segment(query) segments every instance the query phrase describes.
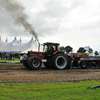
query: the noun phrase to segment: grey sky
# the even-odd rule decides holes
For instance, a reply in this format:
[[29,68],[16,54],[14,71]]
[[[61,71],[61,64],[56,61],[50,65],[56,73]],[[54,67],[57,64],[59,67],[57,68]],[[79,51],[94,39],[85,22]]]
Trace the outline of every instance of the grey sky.
[[[28,21],[33,27],[38,35],[38,36],[40,43],[47,42],[58,42],[62,45],[60,46],[65,46],[69,45],[73,47],[74,50],[78,50],[79,47],[83,47],[88,45],[95,50],[100,50],[100,42],[99,44],[100,36],[100,1],[98,0],[15,0],[21,3],[25,8],[25,12],[28,16]],[[32,35],[27,32],[25,32],[25,30],[22,26],[14,25],[14,21],[12,17],[3,9],[0,8],[0,34],[3,40],[5,40],[7,36],[8,37],[8,41],[12,41],[15,36],[20,38],[21,36],[23,41],[24,42],[28,42],[32,36]]]

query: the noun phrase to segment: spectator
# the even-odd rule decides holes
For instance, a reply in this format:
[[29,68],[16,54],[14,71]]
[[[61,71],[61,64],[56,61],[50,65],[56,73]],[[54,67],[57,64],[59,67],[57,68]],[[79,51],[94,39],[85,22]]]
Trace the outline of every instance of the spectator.
[[12,60],[12,53],[10,51],[10,60]]
[[15,53],[13,51],[12,57],[13,55],[13,60],[15,60]]
[[2,59],[3,54],[1,52],[1,61]]
[[23,59],[27,57],[27,54],[25,53],[24,52]]
[[10,60],[10,54],[11,53],[7,52],[7,59]]
[[6,60],[8,59],[7,54],[7,52],[5,52],[5,56]]
[[0,53],[0,58],[1,56],[1,51]]
[[5,60],[5,53],[2,53],[2,59]]

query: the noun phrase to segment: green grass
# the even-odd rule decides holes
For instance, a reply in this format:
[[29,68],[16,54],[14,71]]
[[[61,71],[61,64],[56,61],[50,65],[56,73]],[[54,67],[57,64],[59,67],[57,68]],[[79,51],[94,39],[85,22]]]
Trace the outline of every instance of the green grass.
[[47,82],[31,83],[1,83],[0,86],[0,100],[100,100],[100,88],[94,89],[89,89],[88,87],[96,85],[100,85],[100,80],[92,80],[90,81],[71,82]]
[[20,62],[19,58],[15,58],[15,60],[8,60],[4,59],[6,60],[1,60],[1,59],[0,57],[0,61],[11,62]]

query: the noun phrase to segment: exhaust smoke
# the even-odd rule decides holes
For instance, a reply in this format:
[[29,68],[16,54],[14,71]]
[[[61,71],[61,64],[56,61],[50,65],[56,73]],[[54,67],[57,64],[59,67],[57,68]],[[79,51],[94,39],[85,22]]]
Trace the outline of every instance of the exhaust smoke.
[[20,4],[14,0],[0,0],[0,7],[4,8],[13,18],[14,20],[14,24],[19,25],[24,27],[26,31],[27,31],[34,36],[37,41],[38,41],[37,33],[35,32],[33,27],[32,26],[32,25],[27,22],[28,17],[24,12],[25,8]]

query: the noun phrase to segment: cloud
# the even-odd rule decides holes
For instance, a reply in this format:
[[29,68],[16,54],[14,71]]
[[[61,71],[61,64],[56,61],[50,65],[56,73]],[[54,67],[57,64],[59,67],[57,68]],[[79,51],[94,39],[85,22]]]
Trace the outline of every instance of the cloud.
[[[71,46],[77,51],[79,47],[90,45],[91,48],[100,50],[100,47],[97,45],[100,45],[99,41],[100,33],[100,28],[99,30],[100,24],[100,4],[99,0],[62,0],[64,1],[58,0],[28,0],[30,1],[24,0],[18,0],[25,8],[25,13],[28,14],[28,20],[30,24],[31,22],[33,29],[34,27],[35,31],[38,35],[40,43],[47,42],[58,42],[63,46],[71,45],[69,46]],[[13,20],[9,15],[8,13],[0,11],[0,22],[3,22],[1,23],[0,24],[0,32],[4,33],[3,36],[21,36],[24,38],[25,36],[26,42],[27,40],[28,42],[31,36],[29,33],[24,31],[23,27],[16,26],[13,24]]]
[[28,19],[27,13],[26,15],[24,11],[25,9],[21,4],[14,0],[13,1],[11,0],[1,0],[0,3],[0,8],[1,6],[3,10],[4,9],[10,16],[11,14],[12,19],[13,18],[15,26],[16,25],[23,26],[23,27],[25,30],[26,31],[33,35],[38,42],[38,38],[36,33],[34,29],[31,24],[27,21]]

